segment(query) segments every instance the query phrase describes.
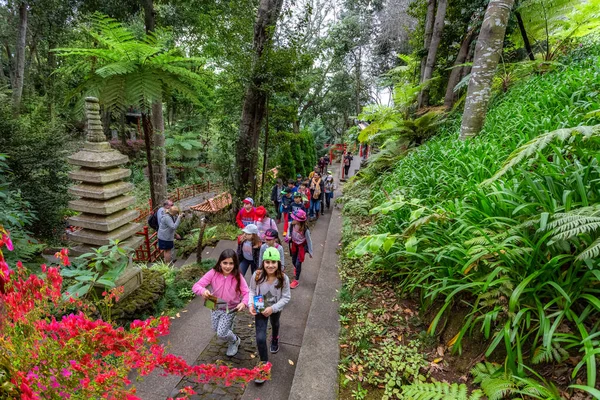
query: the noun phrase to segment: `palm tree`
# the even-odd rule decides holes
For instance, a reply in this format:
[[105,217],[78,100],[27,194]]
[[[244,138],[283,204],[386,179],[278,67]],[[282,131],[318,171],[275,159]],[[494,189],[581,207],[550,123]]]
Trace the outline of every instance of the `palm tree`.
[[95,43],[91,48],[63,48],[53,50],[60,56],[79,58],[78,65],[91,69],[85,80],[72,94],[98,97],[105,108],[112,111],[123,111],[132,106],[139,108],[141,111],[148,163],[152,204],[156,206],[162,203],[167,197],[166,179],[166,161],[164,148],[156,149],[157,157],[152,158],[151,143],[154,132],[150,116],[153,103],[161,103],[164,94],[168,91],[176,91],[194,103],[201,104],[201,94],[206,92],[207,80],[208,76],[201,67],[204,63],[202,59],[193,57],[185,57],[182,51],[168,44],[170,39],[166,31],[157,30],[137,38],[134,33],[115,20],[97,12],[91,19],[91,26],[86,30]]

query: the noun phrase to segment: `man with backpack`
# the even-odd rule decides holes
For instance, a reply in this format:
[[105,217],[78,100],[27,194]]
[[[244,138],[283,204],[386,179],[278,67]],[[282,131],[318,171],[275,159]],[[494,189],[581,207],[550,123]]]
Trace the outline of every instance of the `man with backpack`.
[[[167,211],[174,205],[173,201],[168,199],[163,202],[163,206],[161,207],[155,212],[150,215],[147,220],[147,225],[156,231],[158,231],[160,227],[160,222]],[[175,239],[181,239],[181,236],[175,232]]]

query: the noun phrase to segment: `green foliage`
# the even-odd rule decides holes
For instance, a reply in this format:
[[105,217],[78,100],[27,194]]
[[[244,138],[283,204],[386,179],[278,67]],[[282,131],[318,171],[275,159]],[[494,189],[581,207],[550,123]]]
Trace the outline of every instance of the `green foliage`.
[[[215,244],[221,240],[234,240],[241,234],[239,228],[234,225],[226,223],[221,223],[206,228],[204,232],[203,246],[210,246]],[[191,254],[196,252],[200,228],[194,228],[186,235],[184,239],[177,243],[177,249],[180,256],[186,257]]]
[[166,289],[164,296],[158,301],[154,310],[153,314],[156,315],[166,314],[171,315],[176,313],[188,303],[195,296],[191,290],[192,286],[210,269],[214,266],[216,260],[210,259],[203,260],[201,264],[197,264],[187,265],[181,268],[174,268],[171,264],[167,264],[160,262],[153,264],[150,269],[161,273],[165,279]]
[[19,207],[22,215],[35,215],[35,220],[27,216],[26,226],[38,237],[49,239],[59,237],[64,231],[64,217],[69,197],[67,189],[71,182],[67,174],[70,168],[66,157],[74,146],[72,139],[65,134],[66,127],[57,120],[49,120],[41,108],[17,118],[12,117],[9,103],[5,103],[0,106],[0,148],[6,155],[5,164],[10,170],[10,191],[15,195],[10,197],[12,202],[26,202]]
[[126,110],[132,104],[137,105],[147,112],[153,102],[162,100],[163,94],[169,90],[175,91],[190,101],[199,105],[208,103],[208,99],[200,100],[206,93],[211,93],[208,89],[208,82],[211,78],[209,73],[202,68],[206,60],[196,57],[185,57],[181,50],[173,47],[172,38],[168,32],[160,29],[150,34],[144,35],[142,39],[137,39],[133,31],[117,21],[100,13],[95,13],[91,18],[91,26],[86,31],[95,45],[89,48],[65,48],[55,49],[56,54],[63,57],[78,57],[79,63],[75,68],[92,67],[85,82],[75,90],[74,94],[81,94],[85,97],[91,95],[99,97],[102,104],[110,109]]
[[29,203],[25,201],[19,191],[12,189],[13,183],[11,178],[12,176],[7,164],[5,155],[0,154],[0,226],[2,226],[9,232],[14,245],[14,251],[4,253],[7,262],[13,265],[18,261],[26,262],[44,246],[39,244],[31,237],[28,230],[34,220],[35,216],[32,212],[28,211],[31,207]]
[[596,298],[600,275],[595,257],[598,237],[595,206],[600,200],[597,140],[589,127],[599,122],[589,112],[599,109],[597,72],[598,44],[587,44],[566,58],[553,72],[532,76],[496,99],[488,114],[483,134],[471,141],[461,142],[456,140],[460,120],[451,118],[442,124],[442,133],[398,160],[391,172],[378,175],[362,174],[361,188],[369,187],[375,225],[367,238],[355,243],[355,255],[371,253],[373,261],[368,268],[397,281],[400,290],[418,293],[425,309],[435,303],[441,305],[427,331],[434,335],[458,303],[470,309],[451,347],[460,353],[464,337],[478,329],[487,341],[486,356],[497,355],[504,357],[507,371],[516,376],[515,390],[525,390],[517,379],[526,379],[526,365],[531,362],[562,362],[567,354],[580,353],[582,358],[572,374],[573,378],[585,369],[588,386],[596,385],[597,327],[592,316],[600,306]]
[[[600,29],[600,0],[587,0],[583,1],[573,0],[525,0],[520,3],[518,10],[522,16],[529,39],[542,48],[544,59],[548,61],[553,59],[557,56],[559,51],[564,49],[570,40],[596,32]],[[513,38],[518,42],[522,40],[516,33]]]
[[287,179],[295,179],[296,174],[301,174],[306,177],[313,169],[317,161],[314,139],[311,133],[306,130],[298,134],[283,132],[276,133],[272,143],[272,148],[277,149],[273,159],[276,160],[273,164],[280,166],[279,172],[278,176]]
[[89,253],[85,253],[72,260],[73,264],[71,268],[63,268],[60,274],[64,277],[73,279],[75,282],[64,291],[70,296],[77,298],[85,298],[89,293],[93,293],[94,287],[103,287],[107,289],[111,289],[115,287],[115,282],[128,265],[129,259],[127,255],[127,251],[123,248],[119,247],[118,242],[114,242],[110,245],[102,246]]
[[482,398],[483,394],[479,389],[469,393],[467,385],[455,383],[451,384],[444,382],[435,382],[433,383],[415,383],[403,386],[402,391],[401,399],[408,400],[443,400],[447,399],[460,400],[477,400]]

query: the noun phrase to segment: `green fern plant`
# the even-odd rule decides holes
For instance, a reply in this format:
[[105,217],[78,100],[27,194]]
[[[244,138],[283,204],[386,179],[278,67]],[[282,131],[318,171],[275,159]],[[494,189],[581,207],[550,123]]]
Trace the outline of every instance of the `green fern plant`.
[[[588,235],[595,234],[600,226],[600,205],[584,207],[565,213],[556,213],[553,220],[547,225],[548,229],[553,229],[555,234],[552,239],[553,242],[564,240],[569,240],[584,235]],[[600,255],[600,236],[581,252],[577,257],[578,260],[594,259]]]
[[182,51],[170,45],[170,38],[167,31],[159,30],[145,35],[140,39],[136,38],[133,32],[117,21],[100,13],[95,13],[91,18],[91,25],[85,30],[95,44],[87,48],[60,48],[52,50],[60,57],[77,57],[77,67],[90,70],[84,82],[71,93],[71,97],[77,95],[98,97],[106,108],[123,110],[132,105],[140,107],[144,112],[148,112],[152,103],[160,101],[167,90],[174,90],[192,102],[199,104],[201,94],[206,93],[208,74],[203,72],[204,59],[194,57],[185,57]]
[[483,398],[483,393],[479,390],[474,390],[470,394],[465,384],[460,384],[455,383],[451,384],[443,382],[435,382],[433,383],[416,383],[403,386],[403,390],[400,398],[404,400],[446,400],[450,399],[455,400],[477,400]]
[[514,151],[505,161],[502,167],[490,178],[481,183],[482,186],[486,186],[499,179],[515,166],[525,159],[530,157],[544,149],[555,140],[562,141],[567,140],[571,142],[580,137],[588,139],[594,136],[600,136],[600,124],[593,126],[580,126],[573,128],[568,128],[558,129],[541,135],[528,142]]

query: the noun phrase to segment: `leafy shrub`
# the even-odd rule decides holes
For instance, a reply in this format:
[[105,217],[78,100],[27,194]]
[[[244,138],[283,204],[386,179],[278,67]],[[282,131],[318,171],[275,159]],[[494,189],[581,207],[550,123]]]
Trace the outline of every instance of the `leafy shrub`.
[[486,186],[481,184],[499,170],[511,152],[544,132],[598,122],[589,112],[600,109],[597,46],[585,57],[580,57],[548,74],[534,76],[496,99],[488,114],[483,133],[471,141],[461,142],[456,139],[460,119],[447,119],[442,128],[443,133],[399,160],[393,172],[376,177],[371,184],[374,220],[378,223],[373,234],[355,243],[355,254],[374,253],[373,268],[397,280],[401,289],[409,292],[418,291],[424,305],[442,304],[428,330],[433,335],[457,303],[465,304],[470,310],[459,332],[449,343],[455,351],[460,351],[463,337],[478,328],[489,341],[487,357],[501,347],[509,370],[518,377],[525,378],[525,362],[562,361],[566,353],[581,352],[584,356],[572,373],[573,377],[585,366],[588,386],[596,385],[596,362],[598,325],[595,313],[600,307],[596,297],[600,277],[598,261],[594,257],[597,239],[595,205],[600,202],[600,171],[597,158],[598,142],[594,135],[566,135],[562,144],[550,140],[552,133],[534,143],[547,143],[545,147],[529,143],[531,157],[513,166],[509,173]]
[[296,174],[301,174],[306,177],[313,169],[317,162],[314,138],[310,132],[304,131],[298,134],[283,132],[278,132],[273,140],[272,145],[277,152],[275,156],[276,164],[280,166],[280,177],[287,179],[295,179]]
[[59,238],[64,229],[64,222],[63,218],[67,209],[68,194],[67,189],[71,182],[67,174],[70,168],[67,162],[67,155],[75,150],[76,142],[67,136],[65,126],[58,120],[50,119],[40,110],[15,118],[11,115],[10,102],[4,102],[0,108],[0,147],[7,157],[5,161],[11,172],[11,190],[20,193],[22,200],[28,203],[30,207],[24,208],[37,217],[31,221],[30,229],[36,236],[44,238]]

